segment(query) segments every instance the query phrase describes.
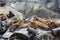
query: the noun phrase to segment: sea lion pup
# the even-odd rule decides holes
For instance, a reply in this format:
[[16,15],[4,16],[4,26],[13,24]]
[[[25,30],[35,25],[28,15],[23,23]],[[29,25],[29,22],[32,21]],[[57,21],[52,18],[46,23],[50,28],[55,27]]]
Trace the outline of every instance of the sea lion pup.
[[23,22],[22,21],[17,19],[18,18],[14,18],[13,21],[14,21],[12,25],[9,27],[10,31],[12,31],[16,28],[17,28],[23,24]]
[[38,27],[50,29],[51,28],[47,25],[41,22],[37,21],[31,21],[31,25],[30,23],[31,27],[36,28]]
[[55,28],[60,26],[60,22],[52,20],[53,19],[48,19],[46,22],[49,27],[51,28]]
[[54,27],[55,25],[55,28],[60,26],[60,22],[56,21],[53,21],[52,23]]
[[0,15],[1,21],[3,21],[7,19],[8,19],[7,14],[1,13]]
[[31,20],[39,21],[45,23],[46,23],[47,20],[44,18],[39,17],[35,15],[34,14],[31,18]]
[[28,23],[22,25],[21,27],[26,28],[30,26],[31,27],[35,29],[39,27],[44,28],[50,29],[51,28],[47,25],[41,22],[37,21],[32,21]]

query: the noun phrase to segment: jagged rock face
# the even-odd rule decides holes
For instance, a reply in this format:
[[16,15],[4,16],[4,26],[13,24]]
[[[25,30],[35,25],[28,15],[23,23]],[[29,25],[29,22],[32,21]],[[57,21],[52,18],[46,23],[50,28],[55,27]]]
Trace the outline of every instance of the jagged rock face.
[[[15,4],[11,3],[11,7],[12,7],[18,11],[22,13],[27,17],[34,15],[37,15],[41,17],[50,18],[48,17],[55,18],[60,18],[59,14],[60,16],[60,14],[56,13],[45,8],[40,6],[40,4],[37,4],[29,2],[16,2]],[[19,5],[18,6],[18,4],[19,4]]]
[[7,3],[6,5],[8,5],[15,9],[16,10],[22,13],[27,17],[34,15],[36,15],[47,18],[51,17],[52,18],[60,18],[59,14],[60,16],[60,14],[55,13],[51,11],[41,7],[39,6],[44,6],[43,2],[44,4],[44,1],[42,0],[43,1],[39,0],[4,0],[6,1],[2,0],[3,1]]

